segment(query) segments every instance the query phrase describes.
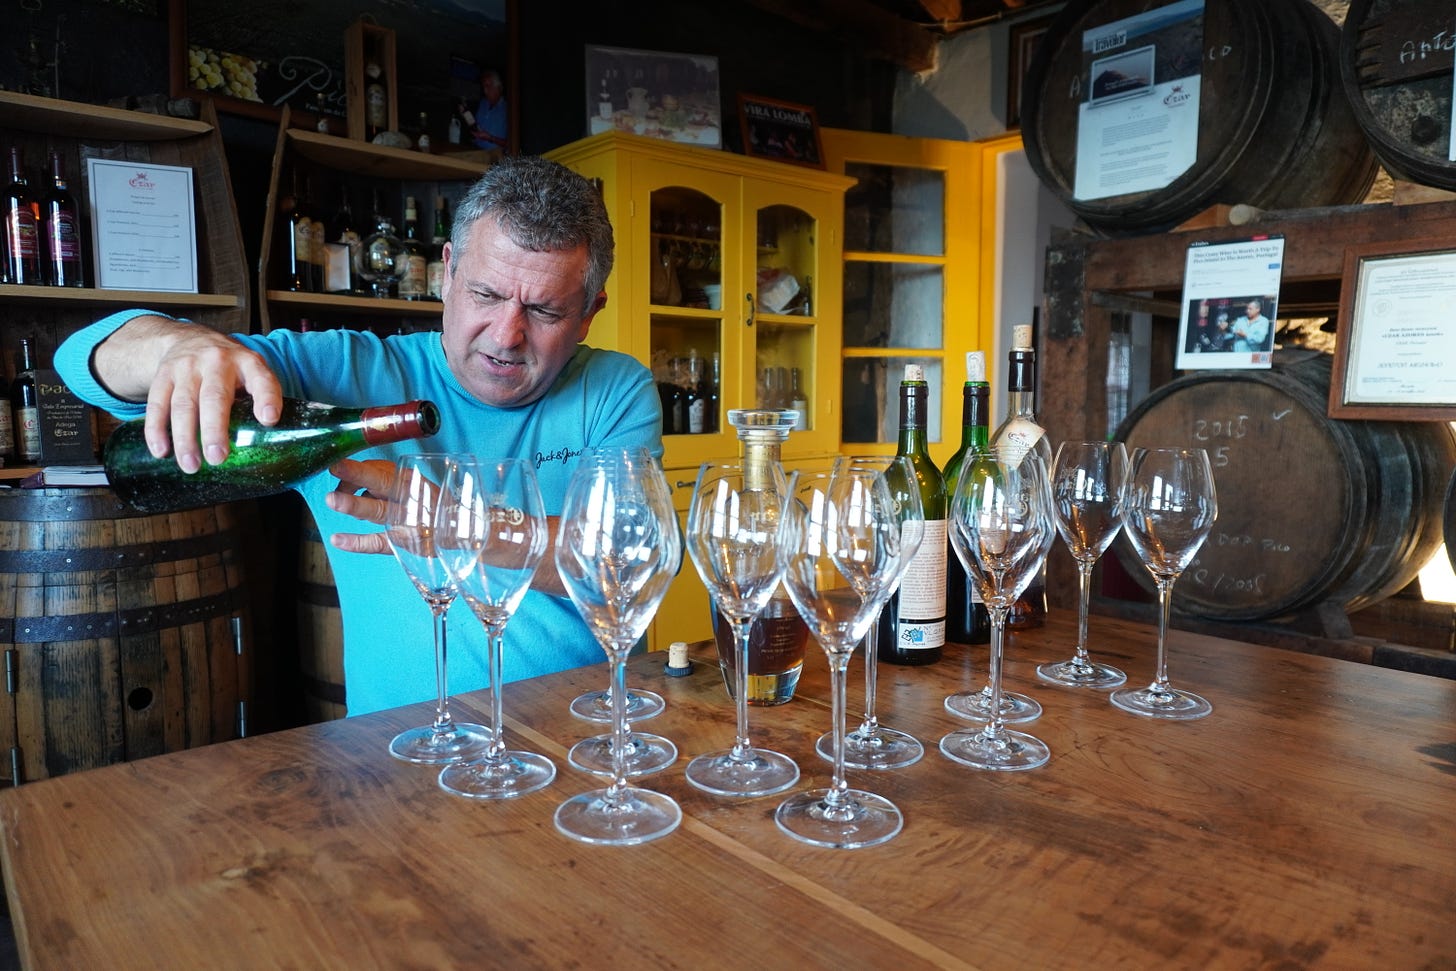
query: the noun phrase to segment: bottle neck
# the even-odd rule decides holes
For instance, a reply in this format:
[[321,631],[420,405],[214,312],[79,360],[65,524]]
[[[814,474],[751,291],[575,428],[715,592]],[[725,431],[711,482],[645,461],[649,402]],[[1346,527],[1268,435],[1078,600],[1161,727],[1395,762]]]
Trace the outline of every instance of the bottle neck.
[[928,387],[923,383],[902,383],[900,390],[900,424],[897,445],[897,454],[908,455],[925,453],[928,447],[926,427],[927,419]]
[[28,341],[21,341],[19,357],[20,363],[19,372],[29,372],[34,369],[31,346]]
[[989,384],[985,382],[967,382],[964,387],[961,451],[975,451],[984,450],[989,440],[988,422],[989,418]]
[[1008,394],[1008,408],[1011,416],[1035,421],[1035,353],[1031,351],[1013,350],[1009,357]]

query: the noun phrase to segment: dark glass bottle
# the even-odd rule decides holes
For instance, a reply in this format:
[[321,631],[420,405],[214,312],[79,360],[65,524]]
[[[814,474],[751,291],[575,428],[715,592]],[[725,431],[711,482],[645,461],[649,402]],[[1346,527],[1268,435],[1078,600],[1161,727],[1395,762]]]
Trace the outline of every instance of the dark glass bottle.
[[[984,351],[967,352],[967,379],[963,388],[963,408],[962,437],[959,447],[947,462],[943,471],[948,505],[953,500],[965,466],[976,455],[985,451],[988,445],[989,401],[990,388],[986,379]],[[953,643],[968,644],[988,643],[990,639],[990,619],[984,603],[954,549],[947,546],[947,623],[946,640]]]
[[331,243],[345,247],[345,260],[347,264],[347,290],[351,293],[359,292],[362,288],[355,262],[362,238],[356,226],[350,202],[347,186],[340,184],[340,204],[332,220],[328,233],[328,238]]
[[[1008,416],[991,436],[992,447],[1011,446],[1036,450],[1041,456],[1049,476],[1054,457],[1045,430],[1037,421],[1035,411],[1036,358],[1033,343],[1033,326],[1024,324],[1013,327],[1013,346],[1008,355]],[[1007,629],[1024,629],[1042,626],[1045,621],[1047,607],[1045,583],[1046,577],[1044,564],[1008,613]]]
[[446,199],[442,196],[436,196],[434,224],[428,252],[426,268],[426,294],[429,299],[441,300],[445,269],[443,248],[449,237],[449,222],[446,209]]
[[31,339],[21,338],[16,377],[10,389],[16,457],[20,464],[33,464],[41,460],[41,441],[37,391]]
[[279,493],[336,461],[364,448],[435,435],[441,423],[437,407],[429,401],[413,401],[395,405],[357,409],[285,398],[281,418],[275,426],[261,425],[252,414],[253,400],[243,397],[233,403],[230,426],[230,452],[220,465],[203,464],[196,473],[183,473],[172,456],[155,458],[144,441],[142,419],[123,423],[108,437],[103,460],[112,489],[126,504],[143,513],[173,511]]
[[283,289],[308,293],[312,288],[312,236],[311,219],[306,210],[299,188],[298,174],[294,171],[291,181],[292,192],[280,201],[280,223],[278,237],[283,258]]
[[18,146],[11,146],[9,157],[10,178],[4,205],[4,226],[5,282],[23,285],[43,285],[40,222],[40,208],[25,175],[22,152]]
[[941,659],[946,625],[946,495],[943,477],[927,453],[928,388],[920,365],[906,365],[900,388],[900,425],[896,455],[909,456],[916,480],[901,486],[919,490],[925,517],[925,530],[919,547],[903,577],[899,590],[884,606],[878,622],[878,660],[901,665],[924,665]]
[[0,399],[4,404],[0,406],[0,466],[13,465],[15,460],[16,444],[10,400],[11,388],[2,368],[0,368]]
[[81,223],[75,198],[69,190],[63,158],[53,152],[50,157],[51,185],[47,193],[43,209],[49,281],[53,286],[85,287],[82,258]]

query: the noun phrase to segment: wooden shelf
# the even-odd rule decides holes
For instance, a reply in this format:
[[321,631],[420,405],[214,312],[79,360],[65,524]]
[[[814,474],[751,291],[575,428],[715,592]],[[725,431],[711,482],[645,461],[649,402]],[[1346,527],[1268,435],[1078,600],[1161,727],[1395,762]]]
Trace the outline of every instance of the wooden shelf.
[[20,129],[43,134],[74,137],[88,142],[120,140],[141,141],[163,141],[204,134],[214,131],[212,125],[202,121],[65,101],[0,90],[0,128]]
[[264,298],[272,304],[325,311],[354,310],[373,315],[408,316],[440,316],[443,304],[435,300],[416,301],[400,299],[383,299],[345,295],[273,290],[267,290]]
[[0,285],[0,298],[11,304],[45,305],[68,304],[79,306],[114,305],[123,307],[185,308],[190,307],[235,309],[243,306],[242,298],[236,294],[183,293],[168,291],[103,289],[92,288],[9,285]]
[[405,180],[473,180],[483,174],[489,166],[482,162],[453,155],[441,155],[381,146],[362,141],[301,129],[287,129],[287,136],[293,150],[303,157],[320,165],[361,176]]

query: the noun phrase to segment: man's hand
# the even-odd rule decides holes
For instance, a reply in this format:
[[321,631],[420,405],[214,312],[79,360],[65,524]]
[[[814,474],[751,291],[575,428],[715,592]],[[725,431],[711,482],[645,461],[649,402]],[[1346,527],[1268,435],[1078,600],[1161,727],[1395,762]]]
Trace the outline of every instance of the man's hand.
[[[386,460],[373,460],[363,461],[344,459],[330,466],[329,472],[340,480],[335,490],[327,495],[326,502],[330,509],[368,522],[382,524],[386,522],[387,505],[394,478],[395,464]],[[393,554],[386,536],[383,532],[370,533],[335,533],[330,539],[335,548],[349,552]]]

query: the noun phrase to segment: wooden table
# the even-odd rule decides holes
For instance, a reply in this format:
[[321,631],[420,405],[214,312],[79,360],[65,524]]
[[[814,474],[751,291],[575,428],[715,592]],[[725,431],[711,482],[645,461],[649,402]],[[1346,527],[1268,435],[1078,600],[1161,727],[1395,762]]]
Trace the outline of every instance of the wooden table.
[[[1456,682],[1175,631],[1171,663],[1174,681],[1206,694],[1216,707],[1211,718],[1185,723],[1147,721],[1112,708],[1104,695],[1038,684],[1032,665],[1068,654],[1074,619],[1055,613],[1045,630],[1016,635],[1008,651],[1008,686],[1034,694],[1047,711],[1030,729],[1052,746],[1051,764],[1026,773],[984,773],[949,762],[935,746],[958,723],[941,709],[944,695],[983,681],[985,648],[961,649],[929,669],[881,667],[882,720],[920,736],[930,751],[918,765],[887,773],[851,772],[850,781],[893,798],[907,813],[905,831],[884,846],[841,852],[794,843],[771,820],[780,796],[734,801],[700,794],[681,777],[688,757],[731,743],[734,718],[715,663],[700,663],[691,678],[664,678],[662,653],[633,659],[629,682],[664,693],[668,712],[643,726],[676,740],[683,758],[643,783],[678,799],[686,818],[669,837],[634,848],[588,847],[557,834],[551,816],[560,801],[597,783],[566,765],[566,748],[594,730],[566,713],[571,697],[606,685],[605,664],[507,686],[507,724],[517,743],[549,754],[561,772],[548,790],[506,803],[472,803],[438,791],[435,771],[388,758],[387,739],[428,716],[427,704],[115,765],[0,792],[5,877],[20,951],[28,968],[640,967],[1125,968],[1453,968],[1456,958]],[[792,704],[751,711],[754,740],[795,756],[805,786],[825,784],[831,772],[811,748],[828,723],[826,662],[815,652]],[[1098,616],[1092,626],[1104,657],[1146,682],[1152,669],[1153,630]],[[460,715],[485,716],[486,696],[458,699]],[[859,663],[851,666],[851,711],[859,711]]]

